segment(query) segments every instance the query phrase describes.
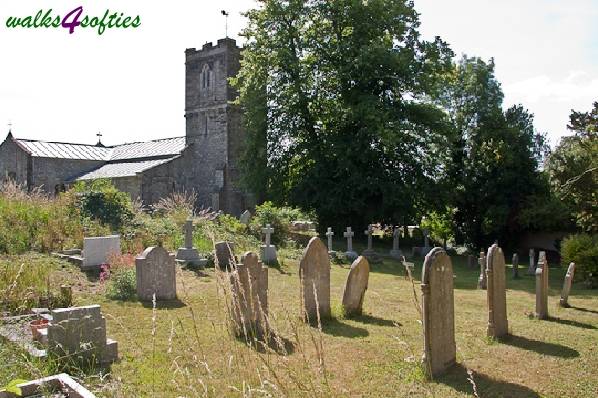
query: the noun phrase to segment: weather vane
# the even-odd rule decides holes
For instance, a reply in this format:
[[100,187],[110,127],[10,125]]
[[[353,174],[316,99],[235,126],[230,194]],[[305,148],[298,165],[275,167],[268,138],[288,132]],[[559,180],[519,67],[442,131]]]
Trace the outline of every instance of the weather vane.
[[225,15],[225,37],[228,38],[228,31],[227,33],[228,27],[228,19],[229,13],[227,11],[223,10],[221,10],[221,13],[224,17]]

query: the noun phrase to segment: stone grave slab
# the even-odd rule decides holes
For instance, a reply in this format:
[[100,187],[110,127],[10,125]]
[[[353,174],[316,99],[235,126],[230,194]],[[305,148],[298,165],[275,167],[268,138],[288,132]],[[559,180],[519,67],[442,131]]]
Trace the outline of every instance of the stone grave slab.
[[363,256],[359,256],[352,264],[346,282],[343,294],[342,303],[345,314],[350,316],[362,314],[364,298],[368,285],[370,267],[367,259]]
[[148,247],[142,254],[136,258],[136,271],[137,293],[138,299],[142,301],[152,301],[154,293],[157,301],[166,300],[172,300],[176,299],[176,273],[175,256],[159,245],[158,247]]
[[327,248],[318,237],[312,237],[304,251],[299,263],[299,274],[301,285],[301,316],[307,321],[311,323],[317,323],[318,313],[321,319],[329,318],[331,314],[330,303],[330,262]]
[[560,306],[565,307],[569,307],[568,300],[574,276],[575,270],[575,263],[571,262],[568,267],[568,269],[564,281],[563,288],[561,293],[561,297],[559,302]]
[[105,264],[110,262],[110,255],[121,255],[120,236],[118,235],[110,235],[112,236],[96,237],[88,237],[84,238],[82,254],[81,253],[82,260],[81,269],[85,271],[88,270],[100,270],[100,265]]
[[497,244],[494,244],[488,249],[486,275],[487,273],[487,293],[488,319],[487,334],[489,337],[498,338],[508,334],[507,308],[506,301],[505,259],[502,250]]

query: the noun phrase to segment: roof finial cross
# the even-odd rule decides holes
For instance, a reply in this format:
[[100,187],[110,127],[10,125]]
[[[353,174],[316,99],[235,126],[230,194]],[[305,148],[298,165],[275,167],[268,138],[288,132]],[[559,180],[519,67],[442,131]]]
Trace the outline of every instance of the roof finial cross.
[[98,144],[97,142],[96,146],[104,146],[101,142],[102,133],[100,132],[99,131],[96,135],[98,138]]
[[9,129],[9,133],[11,133],[12,127],[12,123],[9,119],[8,125]]

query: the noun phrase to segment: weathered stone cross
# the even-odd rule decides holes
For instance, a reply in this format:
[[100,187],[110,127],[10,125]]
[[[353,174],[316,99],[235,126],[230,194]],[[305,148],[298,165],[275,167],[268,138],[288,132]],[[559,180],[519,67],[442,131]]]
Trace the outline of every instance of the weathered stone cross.
[[267,247],[271,246],[271,235],[274,231],[274,229],[269,225],[271,224],[266,224],[266,228],[262,228],[262,233],[266,234],[265,235],[265,244]]
[[367,250],[372,250],[372,237],[373,229],[371,225],[372,224],[368,225],[368,229],[364,231],[364,234],[368,236],[368,239]]
[[328,239],[328,251],[332,251],[332,237],[334,236],[334,232],[333,232],[331,227],[328,227],[327,230],[326,235]]
[[352,244],[352,237],[354,236],[354,232],[352,232],[351,227],[347,227],[346,232],[343,233],[343,235],[346,239],[347,237],[347,251],[349,252],[353,251]]
[[184,244],[186,249],[192,249],[193,247],[193,223],[191,219],[188,219],[185,224],[184,228],[185,238],[185,242]]
[[393,250],[398,251],[399,249],[399,241],[401,232],[401,228],[398,226],[396,226],[393,232]]

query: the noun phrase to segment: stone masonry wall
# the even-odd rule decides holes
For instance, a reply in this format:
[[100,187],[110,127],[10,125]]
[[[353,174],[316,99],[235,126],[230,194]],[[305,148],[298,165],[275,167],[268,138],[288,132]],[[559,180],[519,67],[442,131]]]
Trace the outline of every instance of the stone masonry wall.
[[99,160],[86,160],[66,159],[48,158],[34,157],[32,160],[32,170],[31,187],[42,187],[43,190],[54,195],[56,187],[82,174],[97,168],[106,162]]
[[30,160],[30,155],[12,140],[12,136],[8,136],[4,142],[0,146],[0,183],[9,178],[15,181],[19,184],[27,185],[28,168],[28,164]]

